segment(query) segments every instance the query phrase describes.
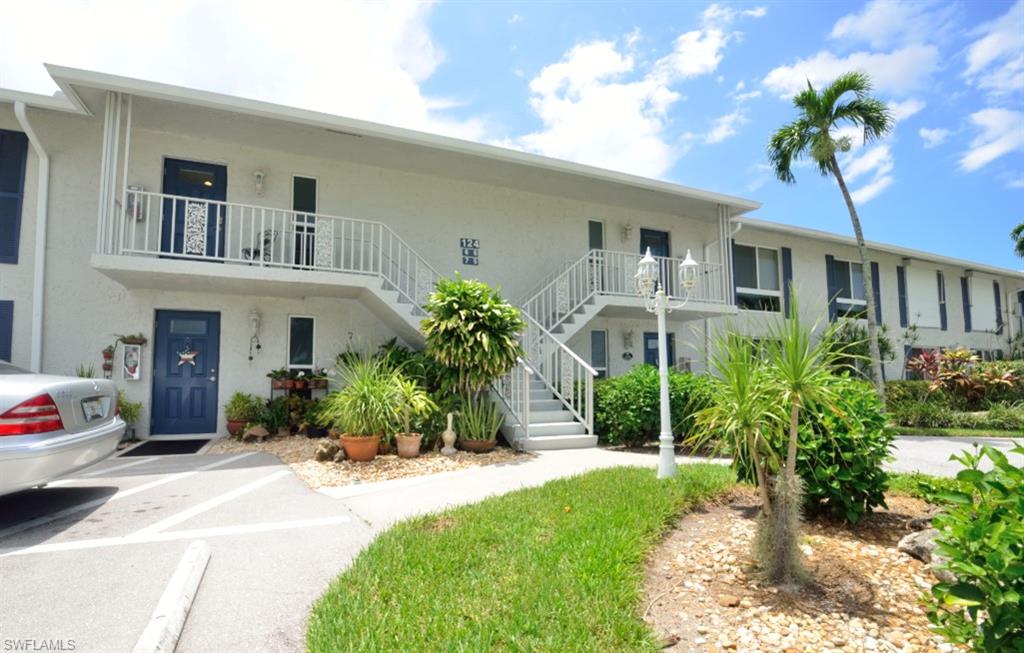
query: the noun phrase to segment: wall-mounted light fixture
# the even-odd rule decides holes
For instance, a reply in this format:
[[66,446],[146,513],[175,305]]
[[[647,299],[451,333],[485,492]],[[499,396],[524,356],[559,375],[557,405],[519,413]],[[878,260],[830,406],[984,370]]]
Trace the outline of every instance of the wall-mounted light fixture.
[[250,334],[249,353],[248,360],[252,361],[255,355],[259,353],[261,349],[259,335],[261,323],[261,319],[260,314],[254,310],[249,315],[249,326]]
[[253,172],[255,191],[257,196],[262,197],[264,193],[264,189],[265,173],[262,169],[257,169]]
[[631,238],[633,230],[633,225],[628,222],[622,227],[621,236],[623,242],[629,241]]
[[622,335],[623,343],[623,347],[626,351],[633,349],[634,332],[631,328],[623,331]]

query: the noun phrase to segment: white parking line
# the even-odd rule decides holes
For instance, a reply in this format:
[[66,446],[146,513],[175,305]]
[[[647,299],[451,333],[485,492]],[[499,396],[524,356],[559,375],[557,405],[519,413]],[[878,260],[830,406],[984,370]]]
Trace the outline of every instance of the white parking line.
[[0,531],[0,539],[2,539],[35,527],[91,508],[97,507],[109,502],[125,498],[156,487],[209,470],[224,466],[241,459],[255,454],[257,452],[249,452],[226,458],[192,470],[169,475],[130,489],[116,492],[113,496],[97,499],[73,506],[30,520],[13,525]]
[[195,516],[266,485],[283,476],[291,474],[290,469],[284,469],[210,499],[166,518],[132,533],[128,537],[141,537],[160,532],[185,521]]
[[58,487],[67,485],[81,479],[85,479],[93,477],[100,476],[131,467],[150,462],[160,457],[142,457],[123,464],[107,468],[98,469],[72,478],[63,479],[49,483],[45,487]]
[[134,536],[103,538],[45,544],[21,548],[0,549],[0,558],[38,553],[65,551],[133,544],[236,535],[256,533],[288,529],[324,526],[346,523],[352,521],[347,515],[296,520],[260,523],[232,526],[216,527],[156,533],[140,536]]

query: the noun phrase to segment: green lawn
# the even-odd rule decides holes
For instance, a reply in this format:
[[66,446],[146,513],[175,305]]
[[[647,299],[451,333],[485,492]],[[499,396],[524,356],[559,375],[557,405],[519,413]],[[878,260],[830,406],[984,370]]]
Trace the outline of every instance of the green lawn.
[[940,493],[950,491],[970,491],[970,487],[955,478],[939,477],[916,472],[908,473],[895,473],[889,472],[889,491],[912,496],[926,501],[941,502],[941,497],[936,496]]
[[732,471],[720,465],[681,465],[677,479],[659,482],[651,469],[632,468],[602,470],[497,497],[437,515],[404,522],[386,532],[357,557],[352,567],[333,582],[323,597],[314,605],[307,633],[309,651],[656,651],[659,647],[640,617],[644,560],[650,548],[684,509],[725,490],[735,482]]
[[923,435],[957,437],[997,437],[1018,438],[1022,437],[1022,433],[1018,431],[1011,431],[987,429],[983,430],[960,428],[936,428],[893,426],[892,429],[901,435]]

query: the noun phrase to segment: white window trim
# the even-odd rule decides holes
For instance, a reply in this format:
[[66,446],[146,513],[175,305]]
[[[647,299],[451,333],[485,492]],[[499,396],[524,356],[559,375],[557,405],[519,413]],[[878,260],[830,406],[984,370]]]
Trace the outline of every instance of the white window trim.
[[606,222],[603,220],[592,218],[588,218],[587,227],[588,251],[595,248],[590,247],[589,239],[590,235],[590,222],[599,223],[601,226],[601,235],[602,247],[598,249],[604,250],[607,249],[607,239]]
[[[866,306],[866,299],[860,299],[851,297],[847,298],[837,294],[836,301],[849,305],[858,306]],[[851,290],[855,287],[854,284],[852,274],[852,265],[860,265],[862,268],[862,276],[863,274],[863,267],[860,261],[856,261],[838,258],[833,257],[834,262],[843,262],[849,265],[850,274],[849,283]]]
[[313,214],[319,214],[319,196],[320,182],[319,177],[305,174],[292,174],[291,179],[292,183],[290,187],[290,200],[289,205],[294,208],[289,209],[294,213],[298,213],[300,212],[294,209],[295,198],[294,194],[295,188],[295,180],[298,178],[309,179],[315,181],[315,190],[314,205],[315,203]]
[[[315,368],[316,356],[316,342],[317,322],[316,317],[312,315],[294,314],[289,314],[287,320],[285,356],[285,360],[286,368],[290,370],[302,370],[309,371]],[[313,323],[313,327],[311,353],[311,363],[308,365],[292,365],[290,361],[291,329],[293,318],[311,319]]]
[[[782,284],[781,255],[781,249],[747,243],[736,242],[737,246],[754,248],[755,254],[755,274],[758,286],[760,286],[760,250],[773,250],[776,254],[776,259],[777,277],[781,288]],[[758,288],[751,288],[734,284],[736,292],[742,294],[777,298],[781,298],[782,294],[781,290],[774,290]]]

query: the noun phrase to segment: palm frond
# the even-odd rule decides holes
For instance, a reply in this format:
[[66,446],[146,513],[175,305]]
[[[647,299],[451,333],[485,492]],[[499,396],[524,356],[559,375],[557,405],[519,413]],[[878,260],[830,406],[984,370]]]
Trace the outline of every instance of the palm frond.
[[827,115],[832,116],[840,98],[848,93],[852,93],[859,99],[865,98],[870,93],[872,86],[870,78],[867,74],[859,71],[853,71],[841,75],[834,80],[821,91],[820,103]]
[[863,129],[865,143],[875,140],[889,133],[895,122],[891,113],[884,102],[871,97],[861,97],[838,105],[833,112],[833,124],[848,122]]
[[790,184],[795,183],[795,177],[792,172],[792,165],[795,160],[799,160],[803,155],[811,141],[814,132],[813,127],[807,120],[800,119],[784,126],[775,132],[771,139],[767,149],[767,154],[776,176],[780,181]]

